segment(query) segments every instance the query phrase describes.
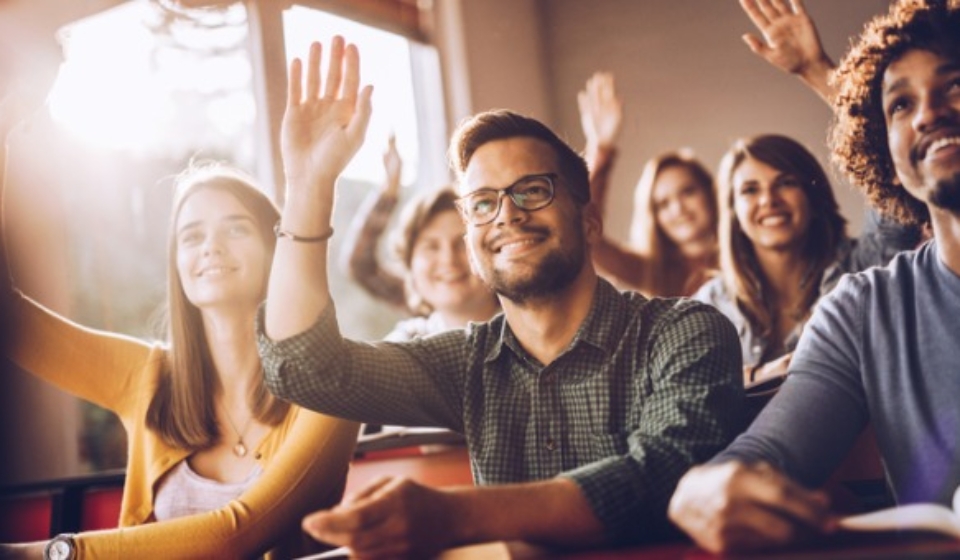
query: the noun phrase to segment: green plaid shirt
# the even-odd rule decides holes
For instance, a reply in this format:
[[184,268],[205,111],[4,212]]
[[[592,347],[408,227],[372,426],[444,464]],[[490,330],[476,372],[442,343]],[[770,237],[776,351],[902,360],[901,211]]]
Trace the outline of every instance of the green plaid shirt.
[[601,278],[596,289],[592,308],[567,350],[546,367],[524,351],[501,314],[490,321],[404,343],[351,341],[341,338],[332,305],[308,332],[274,343],[263,334],[262,316],[257,320],[258,342],[269,388],[280,397],[320,412],[369,423],[445,427],[466,435],[475,481],[479,484],[503,484],[566,476],[578,483],[614,543],[655,540],[675,533],[666,518],[666,506],[680,476],[693,465],[707,460],[732,440],[742,427],[743,396],[739,342],[732,324],[712,307],[686,299],[647,299],[635,293],[620,293]]

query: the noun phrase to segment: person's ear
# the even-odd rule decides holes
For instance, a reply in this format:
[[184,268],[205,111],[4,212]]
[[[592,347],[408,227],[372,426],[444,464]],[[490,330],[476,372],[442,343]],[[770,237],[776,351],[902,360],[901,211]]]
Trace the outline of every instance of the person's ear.
[[582,221],[586,240],[592,245],[597,243],[602,238],[603,232],[603,222],[601,212],[595,203],[591,201],[582,208]]

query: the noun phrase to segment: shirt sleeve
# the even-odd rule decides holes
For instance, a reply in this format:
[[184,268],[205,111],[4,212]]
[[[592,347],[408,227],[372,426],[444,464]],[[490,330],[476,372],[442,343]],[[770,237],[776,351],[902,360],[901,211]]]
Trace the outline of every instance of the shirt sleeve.
[[137,374],[152,360],[163,360],[163,351],[159,345],[151,345],[129,336],[87,328],[59,315],[15,291],[11,296],[11,322],[17,327],[11,331],[7,355],[10,360],[20,368],[69,393],[121,415],[126,414],[139,398],[140,379]]
[[847,272],[854,272],[864,270],[872,266],[885,266],[898,252],[915,249],[922,239],[920,226],[903,224],[882,215],[875,209],[871,207],[867,211],[863,230],[851,255],[852,264],[847,268]]
[[442,427],[462,432],[463,388],[466,366],[467,330],[457,329],[405,342],[361,342],[344,339],[339,332],[334,305],[330,304],[312,328],[298,335],[279,341],[271,341],[263,330],[263,306],[257,317],[257,338],[268,388],[279,397],[319,412],[370,424]]
[[343,243],[343,251],[349,276],[353,279],[371,295],[402,309],[407,309],[403,279],[382,266],[377,257],[378,244],[385,231],[397,203],[397,198],[384,192],[372,193],[364,202],[353,219],[350,230]]
[[863,329],[863,280],[857,276],[846,276],[830,294],[821,300],[802,335],[790,364],[788,379],[746,432],[711,462],[734,460],[746,462],[768,462],[807,487],[817,487],[823,484],[843,459],[866,424],[868,417],[866,399],[860,376],[860,342]]
[[693,465],[706,461],[731,441],[743,428],[744,397],[741,374],[741,360],[737,336],[731,324],[717,311],[703,304],[687,301],[677,305],[659,319],[645,344],[650,376],[638,376],[640,398],[632,405],[641,409],[639,426],[629,435],[626,453],[589,464],[564,474],[579,484],[597,516],[604,524],[612,541],[617,544],[677,533],[667,520],[667,505],[679,478]]
[[299,410],[287,436],[274,457],[251,488],[222,508],[209,512],[127,528],[82,533],[77,538],[79,558],[253,558],[279,546],[290,545],[289,541],[300,538],[300,522],[303,516],[315,510],[331,507],[339,502],[344,488],[347,471],[357,438],[358,424],[305,411]]

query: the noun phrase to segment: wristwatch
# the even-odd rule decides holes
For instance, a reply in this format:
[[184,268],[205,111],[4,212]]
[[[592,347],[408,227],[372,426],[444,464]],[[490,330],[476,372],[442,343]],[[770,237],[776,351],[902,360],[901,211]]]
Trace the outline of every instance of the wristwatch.
[[44,547],[43,556],[44,560],[74,560],[76,557],[76,547],[74,539],[74,534],[66,533],[57,536],[50,540]]

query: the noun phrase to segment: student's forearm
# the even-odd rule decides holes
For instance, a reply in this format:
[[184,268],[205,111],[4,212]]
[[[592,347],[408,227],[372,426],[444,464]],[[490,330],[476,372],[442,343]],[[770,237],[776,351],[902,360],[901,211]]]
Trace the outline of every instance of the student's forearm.
[[799,79],[821,97],[827,104],[832,106],[836,93],[830,81],[830,78],[836,67],[832,60],[825,56],[813,63],[807,68],[797,74]]
[[[327,257],[329,240],[314,242],[295,241],[287,237],[279,237],[270,276],[265,315],[265,329],[268,336],[276,340],[287,338],[307,330],[318,318],[330,301],[327,271]],[[302,189],[287,189],[291,196],[287,199],[281,221],[281,229],[294,235],[305,237],[319,236],[330,230],[332,214],[332,196],[324,196]],[[319,188],[333,190],[332,182]]]
[[549,481],[465,489],[451,489],[448,493],[455,543],[465,543],[504,540],[517,540],[546,545],[569,546],[587,546],[605,543],[605,529],[591,508],[586,497],[576,483],[567,478],[556,478]]

